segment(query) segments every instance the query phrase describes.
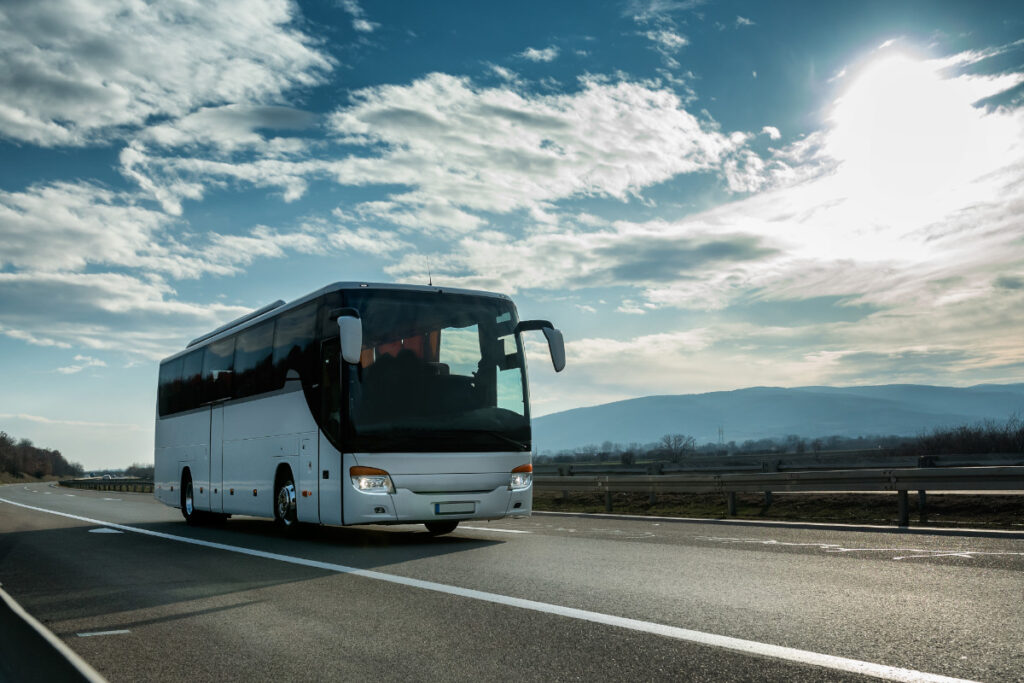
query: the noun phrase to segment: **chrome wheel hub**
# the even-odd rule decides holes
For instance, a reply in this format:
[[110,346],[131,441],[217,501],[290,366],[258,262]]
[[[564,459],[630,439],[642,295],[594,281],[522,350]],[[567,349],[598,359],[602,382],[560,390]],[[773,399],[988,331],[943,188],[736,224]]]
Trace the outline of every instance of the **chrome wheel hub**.
[[277,508],[277,512],[279,519],[287,525],[293,523],[296,506],[296,496],[294,486],[290,481],[279,489],[276,502]]

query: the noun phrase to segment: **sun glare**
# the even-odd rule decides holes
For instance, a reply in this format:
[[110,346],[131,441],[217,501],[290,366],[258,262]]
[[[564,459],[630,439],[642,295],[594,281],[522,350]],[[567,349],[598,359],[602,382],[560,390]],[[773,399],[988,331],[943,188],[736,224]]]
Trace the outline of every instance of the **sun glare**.
[[833,127],[829,140],[830,153],[842,163],[840,174],[851,196],[871,206],[872,211],[892,215],[915,210],[934,197],[939,196],[969,180],[978,154],[984,154],[984,140],[978,140],[978,121],[982,114],[954,79],[942,78],[931,64],[898,53],[878,59],[865,68],[836,103],[832,116]]

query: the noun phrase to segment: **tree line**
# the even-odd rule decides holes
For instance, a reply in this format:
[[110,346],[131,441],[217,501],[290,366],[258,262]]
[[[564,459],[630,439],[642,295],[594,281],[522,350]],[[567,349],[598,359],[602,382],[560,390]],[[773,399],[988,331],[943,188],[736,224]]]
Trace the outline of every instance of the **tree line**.
[[878,450],[895,455],[926,455],[1024,452],[1024,421],[1015,416],[1004,423],[992,421],[949,428],[941,428],[915,436],[873,435],[851,437],[838,435],[810,438],[798,435],[734,442],[697,444],[694,437],[683,434],[666,434],[656,441],[644,443],[634,442],[626,445],[607,441],[575,448],[535,453],[534,460],[537,464],[588,462],[617,462],[626,466],[640,462],[681,462],[687,458],[699,456],[775,455],[846,451]]
[[0,430],[0,471],[16,476],[23,474],[39,478],[47,476],[81,476],[84,470],[79,463],[69,463],[58,450],[37,447],[27,438],[17,439]]

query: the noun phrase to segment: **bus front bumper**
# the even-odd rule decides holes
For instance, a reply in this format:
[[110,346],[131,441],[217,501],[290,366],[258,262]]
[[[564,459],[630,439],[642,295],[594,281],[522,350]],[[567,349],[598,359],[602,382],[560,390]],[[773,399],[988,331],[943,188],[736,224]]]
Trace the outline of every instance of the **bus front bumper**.
[[345,513],[344,524],[373,524],[420,523],[447,520],[491,520],[511,516],[526,516],[532,513],[532,485],[526,488],[512,491],[506,485],[487,491],[415,492],[405,488],[396,488],[395,492],[389,494],[365,493],[350,487],[345,493]]

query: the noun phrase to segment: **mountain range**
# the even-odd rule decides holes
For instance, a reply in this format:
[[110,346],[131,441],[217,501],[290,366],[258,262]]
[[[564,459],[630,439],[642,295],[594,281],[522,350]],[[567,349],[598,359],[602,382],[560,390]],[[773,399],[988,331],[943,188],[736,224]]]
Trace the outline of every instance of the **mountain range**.
[[694,436],[698,444],[718,441],[721,427],[724,442],[779,438],[792,434],[810,438],[838,435],[848,437],[875,435],[913,436],[938,428],[959,426],[989,420],[1000,422],[1024,414],[1024,384],[962,386],[894,385],[844,387],[815,386],[791,388],[762,387],[698,394],[651,396],[574,409],[533,418],[534,447],[541,453],[612,441],[619,444],[656,442],[662,435],[679,433]]

